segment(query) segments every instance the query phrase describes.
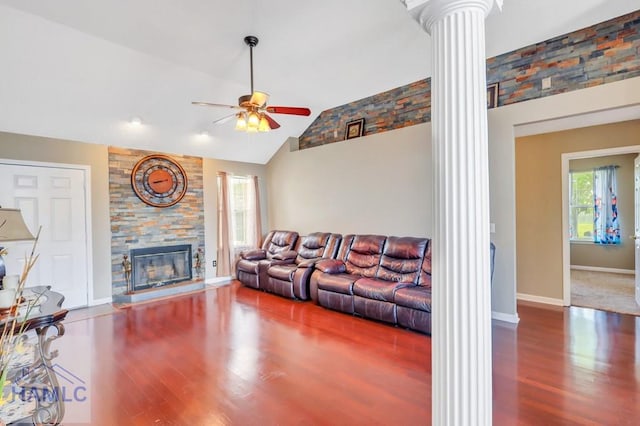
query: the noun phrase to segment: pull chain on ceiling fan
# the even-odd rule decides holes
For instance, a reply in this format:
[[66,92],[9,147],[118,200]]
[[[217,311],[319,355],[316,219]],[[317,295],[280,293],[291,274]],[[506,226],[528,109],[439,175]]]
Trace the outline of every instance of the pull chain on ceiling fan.
[[236,130],[250,132],[267,131],[281,127],[268,113],[307,116],[311,113],[310,109],[303,107],[271,106],[267,106],[269,96],[266,92],[254,91],[253,55],[253,49],[258,43],[259,39],[255,36],[246,36],[243,41],[250,47],[250,82],[251,94],[240,96],[238,100],[238,106],[205,102],[192,102],[192,104],[202,106],[229,108],[241,111],[214,121],[214,123],[222,123],[235,116],[236,118]]

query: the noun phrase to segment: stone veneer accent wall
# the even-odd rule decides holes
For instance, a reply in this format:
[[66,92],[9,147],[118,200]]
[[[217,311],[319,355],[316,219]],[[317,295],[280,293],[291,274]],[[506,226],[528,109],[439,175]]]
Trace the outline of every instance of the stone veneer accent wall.
[[182,165],[188,177],[188,189],[183,199],[176,205],[165,208],[156,208],[143,203],[135,194],[131,186],[130,173],[139,159],[156,152],[109,147],[109,179],[112,258],[112,294],[122,294],[126,289],[121,263],[123,254],[129,254],[130,249],[155,246],[185,244],[191,244],[193,254],[199,248],[204,248],[203,168],[201,158],[177,155],[169,155]]
[[[635,12],[580,30],[494,57],[487,60],[487,84],[499,83],[499,105],[506,105],[640,76],[640,10]],[[324,111],[299,138],[299,150],[345,140],[344,131],[348,121],[365,118],[365,135],[381,132],[427,122],[431,120],[430,99],[431,89],[430,77],[398,88]],[[542,90],[542,80],[551,76],[551,89]],[[334,136],[335,129],[339,133]]]

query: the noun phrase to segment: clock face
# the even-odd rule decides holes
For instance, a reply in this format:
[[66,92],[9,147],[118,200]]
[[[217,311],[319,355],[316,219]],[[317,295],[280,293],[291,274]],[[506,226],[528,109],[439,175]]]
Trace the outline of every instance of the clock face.
[[187,190],[187,176],[183,168],[176,161],[169,157],[164,155],[150,155],[143,158],[134,166],[131,176],[131,182],[133,190],[140,199],[147,204],[156,207],[168,207],[176,204],[183,198]]

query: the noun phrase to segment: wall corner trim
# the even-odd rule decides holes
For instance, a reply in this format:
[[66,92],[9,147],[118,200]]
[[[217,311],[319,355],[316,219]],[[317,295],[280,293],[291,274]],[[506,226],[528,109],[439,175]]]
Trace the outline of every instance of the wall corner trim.
[[635,274],[635,270],[629,269],[622,269],[602,267],[589,266],[577,265],[570,265],[571,270],[577,270],[597,272],[613,273],[622,274]]
[[517,313],[515,314],[509,314],[493,311],[492,314],[492,319],[496,320],[510,323],[517,324],[519,323],[520,319]]
[[219,277],[209,278],[205,280],[205,284],[215,286],[225,284],[230,284],[232,280],[232,276],[227,276],[223,277]]
[[563,299],[552,298],[534,295],[519,293],[517,293],[517,300],[521,300],[526,301],[552,305],[557,306],[565,306]]
[[88,306],[93,307],[91,306],[96,306],[106,304],[108,304],[112,303],[112,298],[111,296],[103,298],[90,300]]

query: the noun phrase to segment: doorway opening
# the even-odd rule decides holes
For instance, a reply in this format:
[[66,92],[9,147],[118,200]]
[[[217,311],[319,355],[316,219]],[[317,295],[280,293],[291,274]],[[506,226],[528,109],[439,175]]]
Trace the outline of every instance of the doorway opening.
[[[636,252],[638,248],[632,239],[626,238],[632,235],[637,235],[637,227],[636,172],[637,158],[640,151],[640,146],[628,146],[562,154],[562,221],[563,243],[563,304],[640,315],[640,307],[636,302],[636,284],[638,264]],[[616,165],[618,211],[620,218],[620,244],[595,244],[592,232],[593,226],[589,227],[587,216],[593,217],[593,211],[580,211],[575,199],[579,196],[578,191],[569,189],[576,179],[585,178],[587,171]]]

